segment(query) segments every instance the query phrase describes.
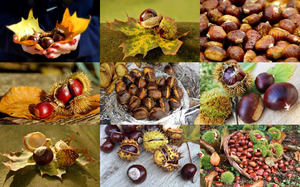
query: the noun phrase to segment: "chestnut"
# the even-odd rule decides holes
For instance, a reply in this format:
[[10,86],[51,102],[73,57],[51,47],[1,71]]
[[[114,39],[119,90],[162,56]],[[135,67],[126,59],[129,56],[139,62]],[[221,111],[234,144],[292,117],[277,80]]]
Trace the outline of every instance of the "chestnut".
[[174,86],[176,87],[173,87],[173,93],[175,97],[175,98],[180,99],[184,98],[183,97],[183,93],[182,89],[178,86]]
[[160,125],[145,125],[144,127],[145,131],[160,131],[162,126]]
[[147,73],[150,72],[154,73],[155,72],[154,68],[150,67],[146,67],[143,69],[143,73],[145,77]]
[[53,159],[53,154],[52,150],[48,147],[44,146],[42,146],[38,148],[34,151],[33,156],[33,160],[37,163],[35,164],[40,165],[42,166],[50,163]]
[[174,73],[174,71],[171,65],[169,64],[164,67],[164,72],[168,74],[169,75],[173,75]]
[[117,143],[121,142],[124,138],[124,137],[123,133],[115,131],[110,134],[110,138],[113,143]]
[[147,74],[146,72],[145,78],[146,82],[151,83],[155,83],[156,79],[155,73],[153,72],[148,72]]
[[272,74],[265,72],[263,73],[261,73],[256,77],[255,82],[256,87],[259,92],[264,93],[267,89],[268,87],[274,83],[274,76]]
[[286,82],[277,82],[279,83],[275,83],[269,87],[266,91],[264,95],[264,102],[267,108],[274,110],[288,109],[297,102],[298,98],[298,92],[294,85],[290,83]]
[[137,107],[139,108],[135,108],[133,111],[133,117],[137,119],[144,119],[148,117],[148,112],[146,108],[144,107]]
[[117,99],[120,104],[127,104],[131,97],[131,95],[125,90],[122,91],[118,94]]
[[153,99],[149,98],[144,98],[142,101],[143,105],[149,110],[151,110],[155,105],[155,103]]
[[238,104],[238,114],[242,121],[246,123],[252,123],[257,121],[260,117],[261,116],[264,109],[264,106],[263,101],[259,94],[253,92],[248,94],[247,94],[242,97]]
[[113,143],[109,137],[105,137],[107,138],[101,139],[100,146],[101,151],[108,153],[112,151],[114,147],[115,144]]
[[160,77],[156,80],[156,84],[160,87],[164,86],[166,81],[165,77]]
[[122,91],[127,89],[127,86],[125,82],[121,80],[118,80],[115,84],[115,91],[118,93]]
[[29,35],[31,36],[28,36],[27,40],[39,41],[39,37],[34,35]]
[[131,86],[129,85],[134,84],[135,80],[131,75],[127,74],[121,79],[128,85],[126,86]]
[[146,85],[146,89],[149,90],[153,90],[158,89],[158,86],[154,83],[150,83]]
[[169,99],[169,98],[171,94],[171,90],[169,86],[165,86],[160,89],[162,93],[162,96],[167,99]]
[[181,105],[181,104],[180,100],[178,100],[175,98],[170,98],[169,101],[170,107],[171,105],[172,110],[174,110],[180,107]]
[[135,78],[137,79],[141,77],[142,77],[142,72],[137,69],[134,69],[130,71],[130,75]]
[[187,163],[189,164],[185,164],[181,170],[181,175],[182,179],[187,180],[192,180],[194,176],[197,171],[197,167],[193,164],[191,163]]
[[55,42],[54,41],[51,37],[43,37],[42,39],[41,37],[40,43],[42,47],[42,48],[46,49]]
[[163,111],[167,114],[169,113],[170,109],[169,103],[166,98],[160,98],[159,100],[159,104]]
[[136,95],[136,94],[138,90],[137,86],[135,84],[131,84],[128,89],[128,93],[132,95]]
[[130,139],[134,139],[136,141],[140,144],[144,141],[142,141],[143,137],[143,132],[138,130],[133,132],[131,133],[130,133],[129,137]]
[[127,175],[133,182],[138,184],[144,182],[146,180],[147,176],[147,172],[145,168],[141,165],[133,165],[129,167],[127,171]]
[[162,95],[161,91],[160,91],[157,89],[153,90],[149,90],[148,92],[148,95],[149,97],[154,99],[155,100],[159,99],[163,96]]
[[137,125],[121,125],[122,129],[125,133],[131,133],[135,131],[136,131],[136,129]]
[[174,77],[168,77],[166,81],[166,85],[170,87],[170,88],[174,88],[172,87],[177,86],[178,83],[176,78]]
[[46,102],[42,102],[38,104],[37,105],[34,110],[34,112],[35,116],[42,119],[45,118],[49,117],[51,115],[55,108],[54,107],[51,103]]
[[137,78],[139,79],[136,79],[135,83],[138,88],[144,88],[146,86],[147,82],[146,83],[145,79],[141,78]]
[[158,120],[164,117],[165,117],[165,112],[159,107],[156,107],[152,108],[149,114],[149,119],[152,120]]
[[148,89],[142,88],[138,90],[137,95],[141,100],[145,98],[146,96],[147,98],[147,90]]
[[56,42],[65,40],[65,38],[64,34],[56,32],[53,34],[53,40]]
[[116,125],[107,125],[105,128],[105,132],[109,137],[111,133],[116,131],[119,132],[120,132],[120,130],[118,126]]
[[140,106],[141,102],[141,100],[136,96],[132,96],[129,101],[128,106],[129,110],[131,111]]

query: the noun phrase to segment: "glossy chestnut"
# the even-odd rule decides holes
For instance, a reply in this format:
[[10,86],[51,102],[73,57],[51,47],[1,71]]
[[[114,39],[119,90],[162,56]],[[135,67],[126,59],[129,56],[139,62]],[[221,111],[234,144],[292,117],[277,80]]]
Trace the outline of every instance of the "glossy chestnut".
[[255,82],[256,87],[259,92],[264,93],[267,89],[268,87],[274,83],[274,76],[272,74],[265,72],[263,73],[261,73],[256,77]]
[[263,99],[260,96],[260,95],[254,92],[253,92],[243,96],[241,100],[239,101],[238,106],[238,114],[242,121],[246,123],[252,123],[257,121],[261,116],[264,109]]

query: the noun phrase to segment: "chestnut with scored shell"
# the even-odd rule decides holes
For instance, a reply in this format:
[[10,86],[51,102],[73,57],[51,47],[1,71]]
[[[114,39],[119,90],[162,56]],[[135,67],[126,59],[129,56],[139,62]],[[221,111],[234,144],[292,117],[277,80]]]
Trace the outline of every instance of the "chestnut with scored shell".
[[278,110],[285,109],[287,110],[293,105],[297,102],[298,98],[298,92],[296,88],[293,84],[286,82],[278,82],[280,83],[275,83],[270,86],[266,91],[264,97],[264,102],[267,108],[274,110]]
[[262,99],[260,95],[254,92],[247,94],[242,97],[238,104],[238,114],[242,121],[246,123],[252,123],[258,121],[258,120],[261,116],[264,109],[263,99]]
[[165,112],[159,107],[156,107],[152,108],[149,114],[149,119],[152,120],[158,120],[164,117],[165,117]]
[[144,107],[137,107],[139,108],[135,108],[133,111],[133,117],[137,119],[144,119],[148,117],[148,112],[146,108]]

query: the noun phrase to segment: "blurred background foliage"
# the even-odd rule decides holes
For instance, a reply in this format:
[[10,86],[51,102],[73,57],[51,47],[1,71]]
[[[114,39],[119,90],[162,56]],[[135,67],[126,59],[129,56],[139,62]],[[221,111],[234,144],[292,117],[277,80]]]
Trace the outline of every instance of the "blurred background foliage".
[[155,10],[159,15],[160,13],[164,16],[173,18],[177,22],[199,22],[199,0],[142,0],[144,1],[138,0],[100,0],[100,22],[103,23],[107,22],[111,22],[115,19],[123,21],[127,21],[126,14],[131,17],[138,18],[143,10],[150,8]]

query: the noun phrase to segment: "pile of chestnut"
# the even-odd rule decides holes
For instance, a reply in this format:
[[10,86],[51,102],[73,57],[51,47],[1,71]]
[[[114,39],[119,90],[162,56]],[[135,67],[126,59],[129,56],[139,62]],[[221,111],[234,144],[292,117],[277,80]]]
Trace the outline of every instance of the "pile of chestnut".
[[[262,152],[258,151],[254,153],[253,146],[253,142],[250,141],[249,134],[244,134],[239,131],[232,136],[229,140],[228,144],[230,149],[229,154],[237,156],[241,161],[238,166],[245,172],[249,174],[253,181],[258,181],[256,180],[264,179],[269,182],[273,180],[274,182],[278,183],[279,181],[278,177],[271,177],[279,172],[286,173],[286,177],[289,178],[294,175],[288,170],[294,170],[294,160],[292,159],[288,161],[279,160],[274,163],[274,166],[270,166],[265,162],[265,158],[262,157]],[[255,134],[256,139],[260,139],[263,137],[259,134]],[[220,173],[220,169],[216,167],[215,170]],[[236,179],[237,183],[241,178]]]
[[65,40],[65,36],[63,32],[63,31],[60,30],[55,28],[53,31],[49,31],[44,33],[39,32],[35,32],[31,35],[27,35],[21,38],[21,41],[27,40],[38,41],[38,42],[42,48],[46,49],[55,42],[57,42]]
[[154,120],[158,120],[168,115],[171,111],[176,109],[181,106],[181,100],[183,97],[183,90],[178,86],[178,82],[176,78],[171,76],[167,78],[163,77],[163,76],[156,78],[155,71],[152,67],[145,67],[142,73],[140,70],[136,69],[131,70],[129,74],[127,74],[121,79],[116,82],[115,86],[115,90],[117,94],[117,98],[118,102],[122,105],[124,109],[131,113],[134,118],[139,120],[142,119]]
[[274,83],[274,76],[269,73],[265,72],[258,75],[255,80],[255,85],[258,91],[265,94],[263,99],[258,93],[254,92],[244,95],[241,99],[238,104],[238,114],[242,121],[246,123],[252,123],[257,121],[261,116],[265,106],[272,110],[280,110],[285,109],[287,110],[298,101],[298,92],[296,88],[293,84],[286,82],[282,82]]

